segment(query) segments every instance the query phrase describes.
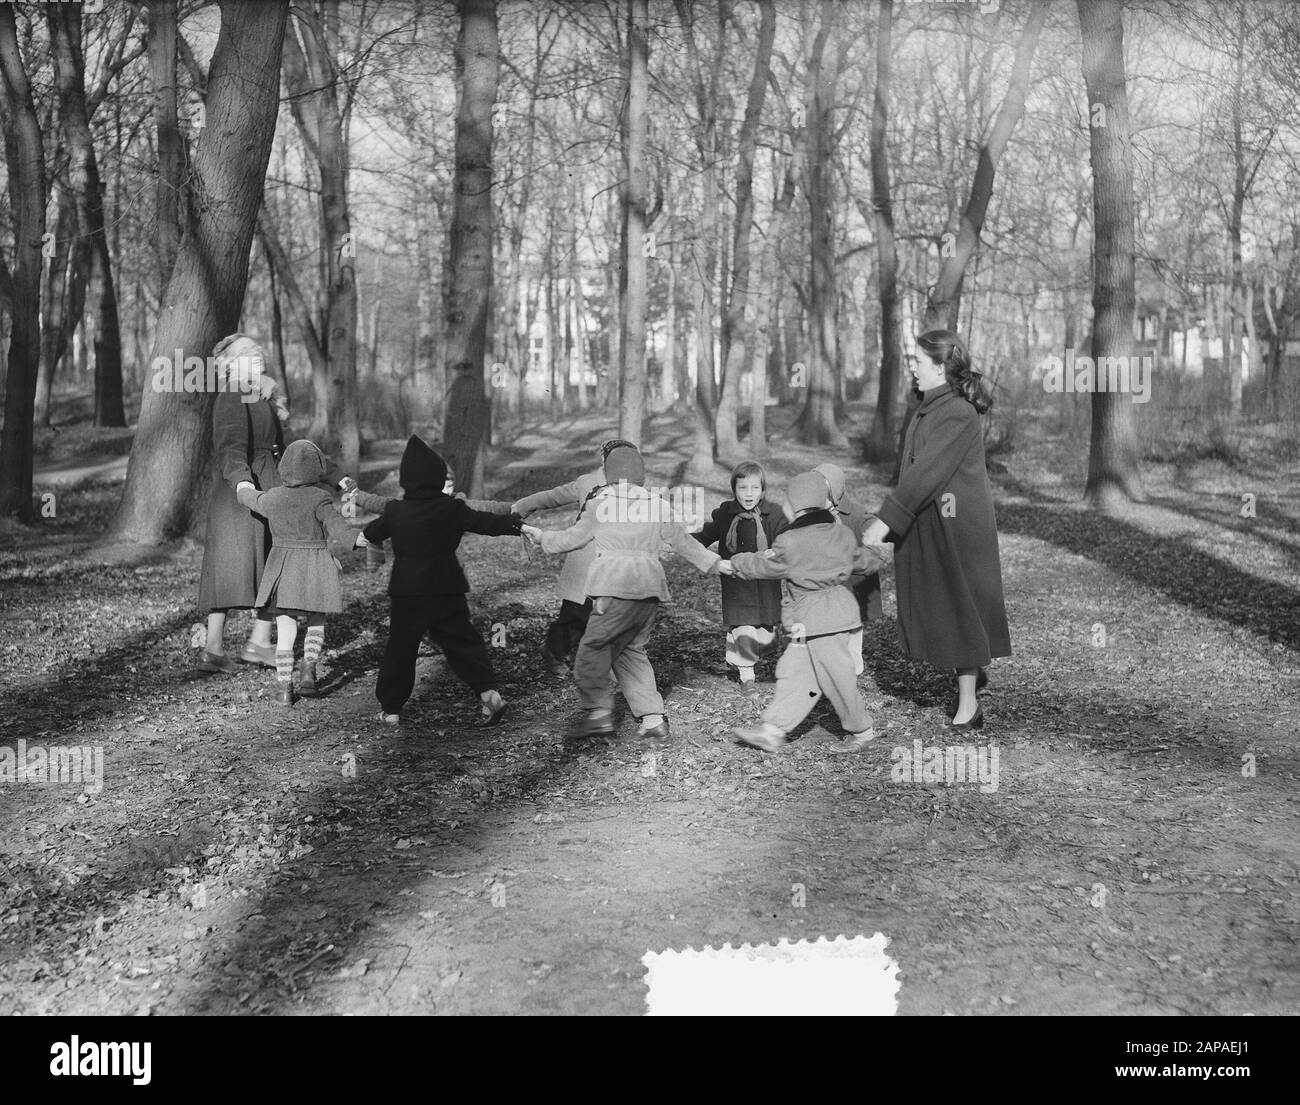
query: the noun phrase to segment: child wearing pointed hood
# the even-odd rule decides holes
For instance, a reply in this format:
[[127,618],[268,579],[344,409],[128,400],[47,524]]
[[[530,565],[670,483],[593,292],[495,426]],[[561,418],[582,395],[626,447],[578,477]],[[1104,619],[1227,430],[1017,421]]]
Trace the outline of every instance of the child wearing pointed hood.
[[472,532],[490,536],[519,535],[519,516],[475,510],[463,499],[447,493],[448,468],[443,458],[416,435],[410,436],[398,471],[404,498],[383,500],[381,515],[363,530],[364,539],[375,546],[391,539],[394,559],[388,590],[391,600],[389,637],[376,685],[382,720],[395,725],[413,689],[420,641],[427,634],[442,650],[451,669],[479,695],[486,725],[499,721],[505,709],[486,644],[471,619],[467,598],[469,586],[456,552],[464,533]]
[[299,683],[303,694],[314,694],[317,688],[316,667],[323,647],[326,615],[343,612],[337,557],[361,545],[356,534],[342,515],[330,492],[319,486],[330,466],[318,446],[306,439],[291,442],[278,464],[281,486],[262,492],[250,481],[241,481],[235,489],[239,503],[267,520],[272,539],[255,604],[276,617],[276,677],[279,688],[277,702],[291,707],[296,699],[293,688],[294,649],[298,617],[305,617],[308,623]]

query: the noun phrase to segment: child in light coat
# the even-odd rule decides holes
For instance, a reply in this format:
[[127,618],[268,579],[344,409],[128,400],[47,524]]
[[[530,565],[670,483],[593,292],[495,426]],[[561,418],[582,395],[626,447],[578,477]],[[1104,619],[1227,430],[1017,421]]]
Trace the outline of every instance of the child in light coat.
[[702,572],[716,571],[721,559],[692,539],[667,502],[644,488],[644,462],[634,446],[617,446],[604,461],[605,485],[588,501],[577,524],[563,531],[544,531],[525,525],[522,531],[547,553],[567,553],[590,546],[593,550],[582,591],[592,602],[590,617],[578,647],[574,672],[585,715],[568,731],[571,738],[614,733],[609,675],[612,667],[630,711],[639,719],[639,734],[661,742],[670,735],[664,705],[646,649],[662,604],[670,594],[660,557],[664,541]]
[[778,664],[776,694],[758,726],[735,731],[740,741],[773,753],[787,744],[787,734],[803,720],[822,696],[828,697],[848,735],[831,748],[837,752],[857,752],[875,737],[874,726],[857,686],[851,636],[862,627],[858,606],[848,584],[855,570],[873,570],[884,564],[884,550],[861,547],[849,528],[838,523],[826,507],[826,482],[820,473],[807,472],[793,478],[786,493],[793,520],[766,552],[738,554],[731,557],[731,570],[741,579],[778,579],[782,581],[782,623],[791,639]]

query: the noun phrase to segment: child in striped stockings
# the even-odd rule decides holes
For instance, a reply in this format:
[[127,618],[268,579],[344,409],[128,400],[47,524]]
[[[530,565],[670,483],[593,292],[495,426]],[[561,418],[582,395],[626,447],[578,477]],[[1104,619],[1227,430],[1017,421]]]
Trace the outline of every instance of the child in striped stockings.
[[325,615],[343,612],[337,556],[362,545],[359,533],[348,525],[330,493],[317,485],[326,473],[327,463],[319,448],[307,439],[290,443],[278,465],[283,486],[260,493],[250,481],[240,482],[235,491],[241,504],[267,519],[272,537],[255,604],[277,617],[276,666],[279,705],[292,706],[295,700],[293,685],[294,652],[299,616],[308,619],[300,675],[300,690],[309,696],[317,691],[316,666],[323,648]]

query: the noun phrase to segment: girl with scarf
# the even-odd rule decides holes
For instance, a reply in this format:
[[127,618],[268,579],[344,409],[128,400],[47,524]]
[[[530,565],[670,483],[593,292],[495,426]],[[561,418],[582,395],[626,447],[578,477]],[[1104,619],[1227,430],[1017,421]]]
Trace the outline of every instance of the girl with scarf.
[[[726,645],[726,664],[735,668],[742,692],[748,695],[756,693],[755,664],[759,658],[771,651],[776,639],[776,629],[781,617],[781,594],[779,581],[763,579],[746,580],[723,574],[721,578],[722,618],[727,628]],[[694,537],[707,548],[716,543],[719,556],[727,560],[735,553],[766,552],[787,522],[782,511],[765,499],[766,482],[764,469],[757,462],[745,461],[734,468],[730,483],[733,497],[714,510],[711,518]]]

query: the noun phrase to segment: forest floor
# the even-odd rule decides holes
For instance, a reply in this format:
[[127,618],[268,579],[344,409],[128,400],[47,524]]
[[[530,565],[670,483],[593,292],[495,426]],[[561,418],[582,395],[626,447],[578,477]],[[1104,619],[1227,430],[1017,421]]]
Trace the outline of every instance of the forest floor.
[[[945,676],[901,658],[893,625],[893,577],[885,575],[886,620],[869,628],[863,690],[885,731],[861,756],[828,755],[839,725],[822,707],[788,750],[773,756],[733,744],[731,729],[755,717],[771,693],[769,666],[760,702],[746,702],[725,676],[717,583],[670,559],[673,594],[652,649],[674,732],[667,747],[645,748],[627,720],[616,738],[570,747],[561,737],[578,704],[574,690],[537,663],[558,564],[512,539],[467,538],[462,547],[479,625],[490,636],[510,714],[497,730],[478,728],[476,702],[432,649],[400,729],[376,722],[373,682],[387,627],[386,576],[352,564],[344,578],[347,610],[328,625],[328,693],[287,710],[272,705],[273,675],[247,666],[233,677],[195,671],[197,550],[189,546],[128,563],[93,546],[120,486],[93,467],[59,484],[57,516],[37,530],[0,533],[0,745],[103,747],[103,789],[0,782],[0,1013],[643,1013],[646,952],[883,932],[900,970],[900,1014],[1296,1013],[1300,1008],[1300,850],[1297,746],[1300,688],[1300,467],[1256,456],[1148,468],[1149,503],[1103,518],[1078,505],[1083,462],[1062,467],[1062,447],[1042,432],[996,478],[1002,561],[1015,655],[992,666],[984,730],[957,742],[944,729]],[[490,491],[503,499],[573,477],[613,425],[577,417],[492,450]],[[927,748],[967,742],[998,753],[997,789],[895,780],[891,753],[919,741]],[[773,441],[773,483],[824,459],[846,466],[854,493],[874,506],[888,477],[842,451],[801,449],[781,432]],[[656,417],[647,449],[652,475],[676,483],[690,447],[690,426]],[[248,626],[242,616],[227,631],[233,649]],[[565,525],[572,512],[555,511],[540,524]],[[720,470],[709,502],[724,498]]]

